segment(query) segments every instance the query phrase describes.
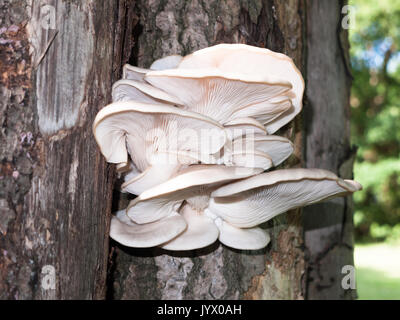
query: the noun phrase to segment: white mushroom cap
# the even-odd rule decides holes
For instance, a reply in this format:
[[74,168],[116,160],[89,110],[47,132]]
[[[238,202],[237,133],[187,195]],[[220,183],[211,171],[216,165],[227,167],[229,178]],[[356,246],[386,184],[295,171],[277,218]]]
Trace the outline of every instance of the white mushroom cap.
[[224,126],[228,132],[228,138],[233,140],[244,135],[250,134],[267,134],[266,130],[261,123],[254,119],[249,117],[239,118],[226,122]]
[[150,67],[151,70],[161,70],[172,69],[177,68],[183,57],[179,55],[170,55],[154,61]]
[[[142,173],[138,172],[136,168],[132,168],[134,165],[132,164],[131,170],[124,178],[124,182],[121,187],[121,192],[127,192],[138,195],[150,188],[158,184],[166,181],[170,178],[189,165],[199,163],[199,159],[201,163],[215,163],[215,159],[213,155],[207,155],[199,158],[197,154],[179,151],[175,154],[160,153],[158,156],[159,160],[155,161],[155,164],[151,165],[145,169]],[[165,156],[165,159],[159,159]]]
[[258,173],[262,172],[262,169],[230,167],[216,165],[196,165],[186,168],[177,175],[169,180],[143,192],[138,197],[131,201],[127,209],[127,215],[135,222],[141,224],[155,221],[167,216],[172,212],[177,211],[181,205],[183,200],[203,194],[207,195],[208,202],[208,189],[215,187],[227,182],[238,179],[242,179]]
[[212,192],[208,208],[215,214],[234,226],[241,228],[248,228],[256,226],[271,219],[277,215],[298,207],[309,205],[324,200],[339,196],[346,195],[361,189],[361,185],[355,181],[341,179],[331,172],[319,169],[285,169],[265,173],[223,186]]
[[123,72],[122,79],[127,79],[131,80],[144,81],[144,78],[145,74],[150,70],[148,69],[142,68],[133,66],[128,64],[125,64],[123,67]]
[[208,68],[210,69],[174,69],[159,71],[151,71],[146,74],[145,80],[154,86],[168,93],[177,97],[183,104],[185,108],[208,116],[224,124],[236,118],[235,112],[251,106],[285,94],[290,94],[291,83],[268,74],[257,74],[253,75],[236,73]]
[[113,102],[120,101],[126,101],[133,100],[136,102],[142,102],[155,104],[162,103],[162,104],[169,103],[177,105],[183,104],[175,97],[170,95],[165,92],[146,83],[140,81],[123,79],[115,82],[112,88],[112,98]]
[[258,227],[252,228],[237,228],[224,221],[220,219],[216,219],[215,222],[220,232],[219,235],[219,241],[227,246],[237,249],[242,250],[256,250],[261,249],[268,245],[270,241],[270,237],[268,233],[264,230]]
[[130,175],[121,186],[121,192],[128,192],[132,194],[138,195],[154,186],[168,180],[172,176],[177,173],[181,166],[180,164],[169,164],[168,163],[161,165],[151,165],[148,167],[141,173],[132,177]]
[[187,227],[186,223],[182,216],[177,213],[173,213],[169,216],[161,220],[152,223],[139,225],[130,220],[127,216],[125,210],[119,210],[111,220],[110,233],[110,237],[116,241],[128,247],[151,247],[159,245],[172,239],[184,231]]
[[[228,139],[222,151],[217,159],[217,164],[233,165],[237,166],[256,167],[266,170],[281,163],[291,155],[294,149],[293,145],[290,140],[280,136],[261,134],[255,130],[251,130],[250,126],[250,133],[248,132],[248,128],[240,130],[236,133],[234,128],[228,134]],[[230,137],[234,137],[232,142]],[[244,132],[244,136],[240,134]]]
[[301,111],[304,88],[304,79],[292,60],[288,56],[267,49],[259,48],[243,44],[220,44],[215,46],[209,47],[195,52],[183,58],[177,69],[202,69],[213,68],[225,72],[232,72],[240,74],[252,75],[264,75],[266,74],[288,80],[292,86],[293,97],[291,98],[292,104],[292,108],[281,115],[273,121],[267,124],[267,129],[270,135],[291,120]]
[[232,155],[232,163],[234,166],[254,168],[261,168],[264,170],[266,170],[272,167],[273,165],[272,159],[270,158],[269,154],[256,150],[255,150],[251,152],[242,151],[244,152],[237,152],[239,153],[233,152]]
[[291,155],[294,149],[292,142],[286,138],[274,135],[266,135],[256,134],[252,136],[246,136],[242,138],[238,138],[233,141],[232,148],[233,152],[237,152],[240,150],[244,150],[253,149],[259,152],[262,152],[270,157],[274,166],[279,165]]
[[265,131],[269,134],[273,134],[269,128],[268,124],[271,123],[285,113],[293,111],[292,102],[289,97],[291,96],[290,93],[286,93],[285,96],[280,96],[260,103],[245,107],[234,113],[236,117],[251,117],[258,121],[261,124],[266,127]]
[[178,55],[170,55],[172,56],[167,56],[160,59],[154,61],[149,70],[148,69],[137,67],[127,64],[123,65],[123,74],[122,79],[127,79],[140,81],[144,81],[144,77],[147,72],[151,70],[162,70],[176,68],[182,59],[182,57]]
[[205,215],[194,210],[188,205],[186,203],[180,211],[181,214],[188,226],[185,231],[170,241],[160,246],[168,250],[192,250],[202,248],[207,246],[213,243],[217,240],[219,235],[219,231],[217,227],[211,219]]
[[[140,103],[130,101],[114,102],[104,108],[97,114],[93,126],[93,131],[98,144],[107,161],[113,163],[128,163],[127,147],[136,167],[142,172],[151,164],[158,151],[170,153],[181,151],[189,151],[195,154],[212,154],[218,151],[225,144],[226,138],[224,129],[219,123],[202,115],[168,105]],[[204,132],[209,133],[212,139],[211,144],[208,140],[203,144]]]

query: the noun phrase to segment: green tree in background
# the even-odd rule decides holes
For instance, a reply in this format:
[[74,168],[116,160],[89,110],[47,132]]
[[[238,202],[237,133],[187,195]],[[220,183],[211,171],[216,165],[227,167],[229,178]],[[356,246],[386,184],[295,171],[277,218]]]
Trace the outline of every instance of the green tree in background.
[[351,95],[352,117],[352,135],[353,143],[359,147],[354,170],[356,179],[362,183],[364,190],[355,194],[356,211],[355,216],[356,234],[357,240],[381,240],[394,237],[400,237],[400,52],[400,1],[380,0],[352,0],[348,3],[354,7],[355,22],[350,29],[351,55],[354,81]]

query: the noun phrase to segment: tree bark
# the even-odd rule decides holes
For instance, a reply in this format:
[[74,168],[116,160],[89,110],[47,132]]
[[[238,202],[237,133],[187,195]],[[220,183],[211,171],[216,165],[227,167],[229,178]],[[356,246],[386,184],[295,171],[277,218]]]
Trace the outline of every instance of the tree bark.
[[[351,75],[349,65],[349,49],[347,30],[342,27],[342,18],[341,11],[346,1],[322,1],[307,1],[307,52],[307,102],[304,108],[305,138],[305,166],[312,168],[323,168],[334,172],[343,178],[352,178],[353,163],[355,151],[350,148],[350,112],[349,99],[351,83]],[[339,198],[319,204],[304,208],[305,245],[307,250],[307,299],[355,299],[355,290],[345,290],[341,285],[343,265],[353,265],[353,204],[351,196],[346,198]]]
[[[113,259],[110,298],[119,299],[303,299],[304,293],[303,275],[305,271],[301,214],[297,211],[282,215],[265,225],[271,233],[271,244],[267,249],[254,252],[239,251],[228,248],[216,243],[211,247],[186,253],[173,253],[159,249],[129,249],[113,242]],[[172,54],[185,55],[199,49],[220,43],[244,43],[285,53],[292,57],[299,68],[304,72],[305,4],[301,1],[230,1],[202,0],[182,1],[178,0],[156,1],[137,0],[136,9],[139,21],[135,30],[135,47],[130,62],[141,67],[149,67],[153,60]],[[296,142],[296,152],[287,165],[301,167],[302,147],[301,119],[299,118],[280,132]],[[126,206],[126,202],[121,201],[120,207]]]
[[19,0],[5,1],[0,4],[0,53],[1,57],[0,74],[0,111],[1,135],[0,158],[0,299],[100,299],[105,297],[109,226],[114,168],[106,164],[94,140],[91,128],[93,120],[98,110],[110,101],[110,87],[118,77],[124,57],[124,36],[120,29],[129,30],[125,25],[129,16],[126,1],[47,1],[46,5],[38,1]]

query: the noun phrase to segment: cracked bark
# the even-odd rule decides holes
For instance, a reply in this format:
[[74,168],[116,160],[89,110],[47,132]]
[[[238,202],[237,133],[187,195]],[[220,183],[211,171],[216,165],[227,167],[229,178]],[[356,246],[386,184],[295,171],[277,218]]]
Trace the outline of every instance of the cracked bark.
[[20,0],[10,1],[1,1],[0,10],[0,70],[0,133],[1,137],[0,154],[0,211],[1,215],[0,236],[0,299],[100,299],[104,297],[107,262],[109,217],[113,179],[113,167],[108,166],[99,152],[91,132],[91,126],[96,112],[110,100],[110,89],[112,82],[118,78],[123,58],[123,39],[117,27],[129,30],[125,25],[127,8],[126,1],[46,1],[54,10],[55,16],[54,26],[51,25],[52,11],[45,10],[39,1]]

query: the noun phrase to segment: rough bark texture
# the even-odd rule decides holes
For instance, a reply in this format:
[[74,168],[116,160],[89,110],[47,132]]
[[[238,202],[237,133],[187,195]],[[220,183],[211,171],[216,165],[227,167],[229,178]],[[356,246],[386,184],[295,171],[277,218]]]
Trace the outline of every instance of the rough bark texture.
[[[256,252],[248,252],[232,250],[217,243],[208,248],[187,253],[172,253],[159,249],[149,249],[145,250],[129,249],[114,243],[110,283],[110,298],[121,299],[302,299],[304,295],[303,275],[305,271],[302,226],[299,212],[295,211],[281,216],[266,225],[271,234],[271,245],[264,250]],[[302,0],[283,1],[261,0],[249,1],[181,0],[151,1],[138,0],[136,4],[138,23],[135,29],[135,39],[136,45],[130,62],[143,67],[148,67],[153,60],[171,54],[187,54],[193,51],[219,43],[244,43],[285,53],[292,57],[299,68],[304,71],[304,63],[305,59],[303,41],[305,31],[304,4]],[[295,141],[297,149],[294,156],[288,161],[290,166],[301,166],[302,148],[301,120],[297,119],[280,132]],[[120,206],[127,205],[121,202]]]
[[47,1],[48,7],[39,1],[19,0],[11,1],[5,0],[0,3],[0,125],[1,144],[0,154],[0,299],[98,299],[104,297],[108,250],[108,232],[114,169],[106,164],[93,138],[91,127],[96,112],[110,100],[110,85],[119,76],[123,55],[124,38],[119,29],[130,30],[124,25],[127,11],[125,1]]
[[[350,138],[349,99],[351,80],[349,65],[347,33],[341,26],[341,11],[344,1],[319,0],[307,2],[307,52],[307,103],[304,108],[305,138],[305,165],[310,168],[323,168],[334,172],[344,178],[352,178],[353,159],[355,152],[350,147]],[[308,207],[304,209],[304,223],[308,270],[307,275],[307,299],[351,299],[355,297],[355,290],[344,290],[341,285],[341,281],[344,276],[341,272],[344,265],[353,265],[353,209],[351,197],[337,199]]]

